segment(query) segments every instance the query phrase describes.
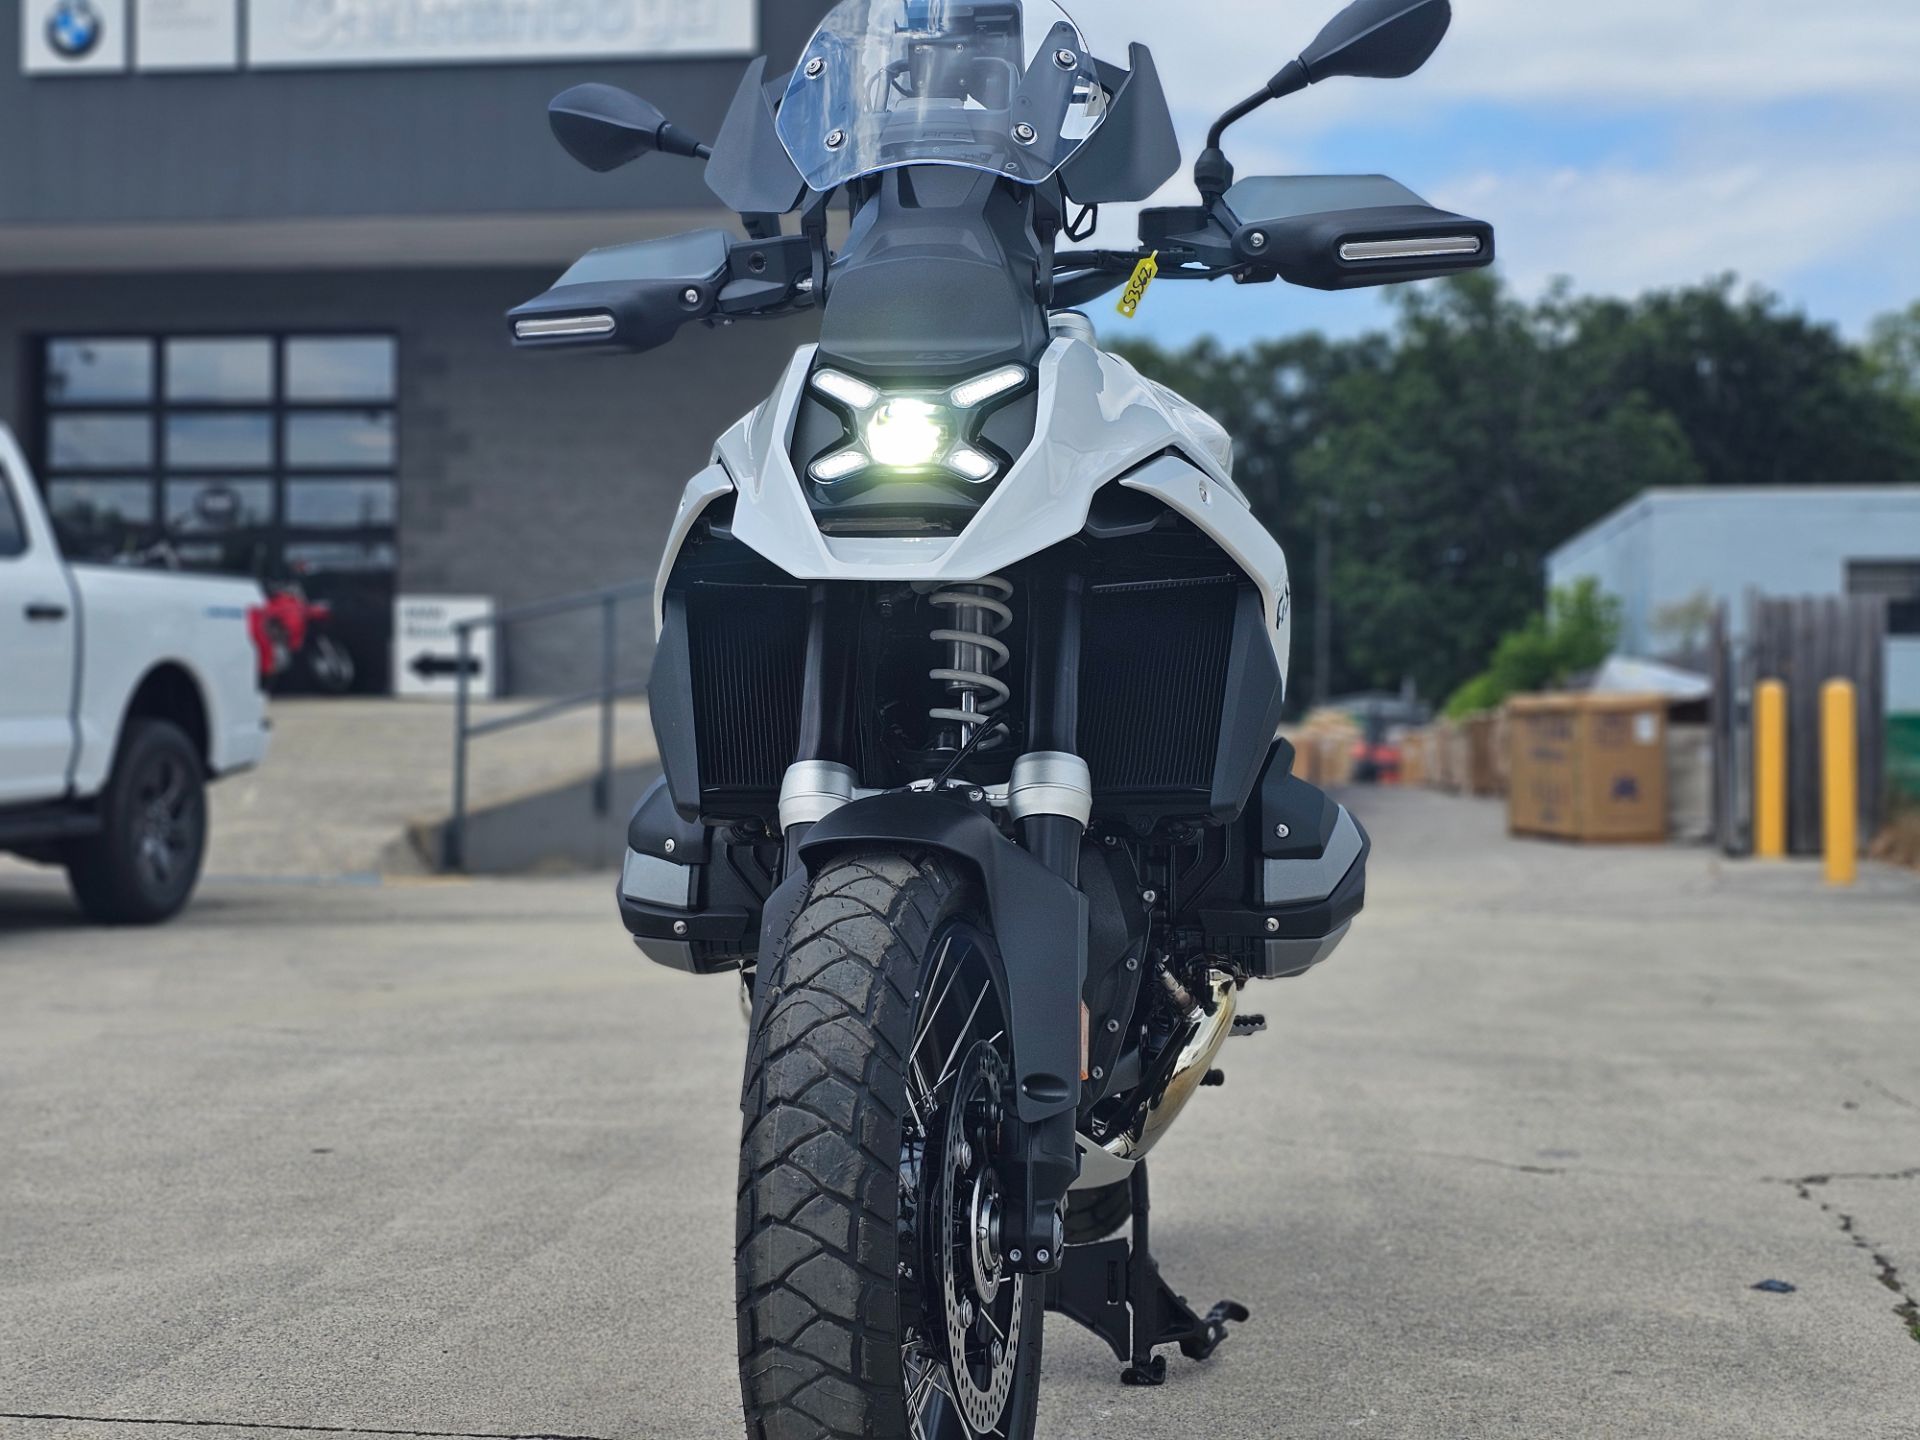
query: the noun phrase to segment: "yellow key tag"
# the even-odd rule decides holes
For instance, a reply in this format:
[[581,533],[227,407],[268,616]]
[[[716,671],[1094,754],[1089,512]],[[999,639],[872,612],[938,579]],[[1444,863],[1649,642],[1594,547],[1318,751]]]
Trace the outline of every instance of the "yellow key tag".
[[1148,288],[1159,272],[1157,261],[1157,251],[1139,262],[1117,306],[1118,312],[1129,320],[1135,317],[1143,301]]

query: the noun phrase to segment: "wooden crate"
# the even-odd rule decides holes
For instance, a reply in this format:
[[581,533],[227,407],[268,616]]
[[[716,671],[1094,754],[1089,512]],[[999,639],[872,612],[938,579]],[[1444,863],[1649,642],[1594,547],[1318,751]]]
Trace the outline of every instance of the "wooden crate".
[[1509,826],[1514,834],[1542,835],[1582,842],[1661,842],[1668,836],[1666,701],[1658,696],[1568,694],[1520,697],[1510,703],[1510,757]]

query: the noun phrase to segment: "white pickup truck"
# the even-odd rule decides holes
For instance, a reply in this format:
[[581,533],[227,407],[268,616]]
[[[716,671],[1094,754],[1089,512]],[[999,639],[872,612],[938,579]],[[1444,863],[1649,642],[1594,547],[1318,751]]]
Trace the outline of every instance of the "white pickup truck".
[[67,564],[14,436],[0,424],[0,850],[67,869],[74,895],[87,916],[103,923],[150,924],[173,916],[186,904],[198,880],[208,835],[207,782],[264,760],[268,725],[261,681],[262,593],[252,582],[133,568]]

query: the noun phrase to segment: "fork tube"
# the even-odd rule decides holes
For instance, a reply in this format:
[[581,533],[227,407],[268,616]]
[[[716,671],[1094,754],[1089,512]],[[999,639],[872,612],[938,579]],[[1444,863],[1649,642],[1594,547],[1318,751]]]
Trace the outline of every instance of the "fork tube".
[[809,618],[800,726],[794,761],[829,760],[844,764],[852,764],[855,746],[850,723],[850,682],[857,643],[857,628],[852,622],[851,587],[816,582],[809,589]]
[[[1028,751],[1078,755],[1077,744],[1084,580],[1078,572],[1067,571],[1038,595],[1028,628]],[[1023,845],[1052,872],[1077,886],[1084,826],[1073,817],[1036,813],[1019,823]]]

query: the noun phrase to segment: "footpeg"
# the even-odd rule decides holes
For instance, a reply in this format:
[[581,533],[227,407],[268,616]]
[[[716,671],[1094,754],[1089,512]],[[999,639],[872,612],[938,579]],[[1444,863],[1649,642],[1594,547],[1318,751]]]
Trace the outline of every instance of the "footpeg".
[[1269,1027],[1265,1015],[1255,1014],[1235,1015],[1232,1023],[1231,1037],[1249,1036],[1263,1032]]

